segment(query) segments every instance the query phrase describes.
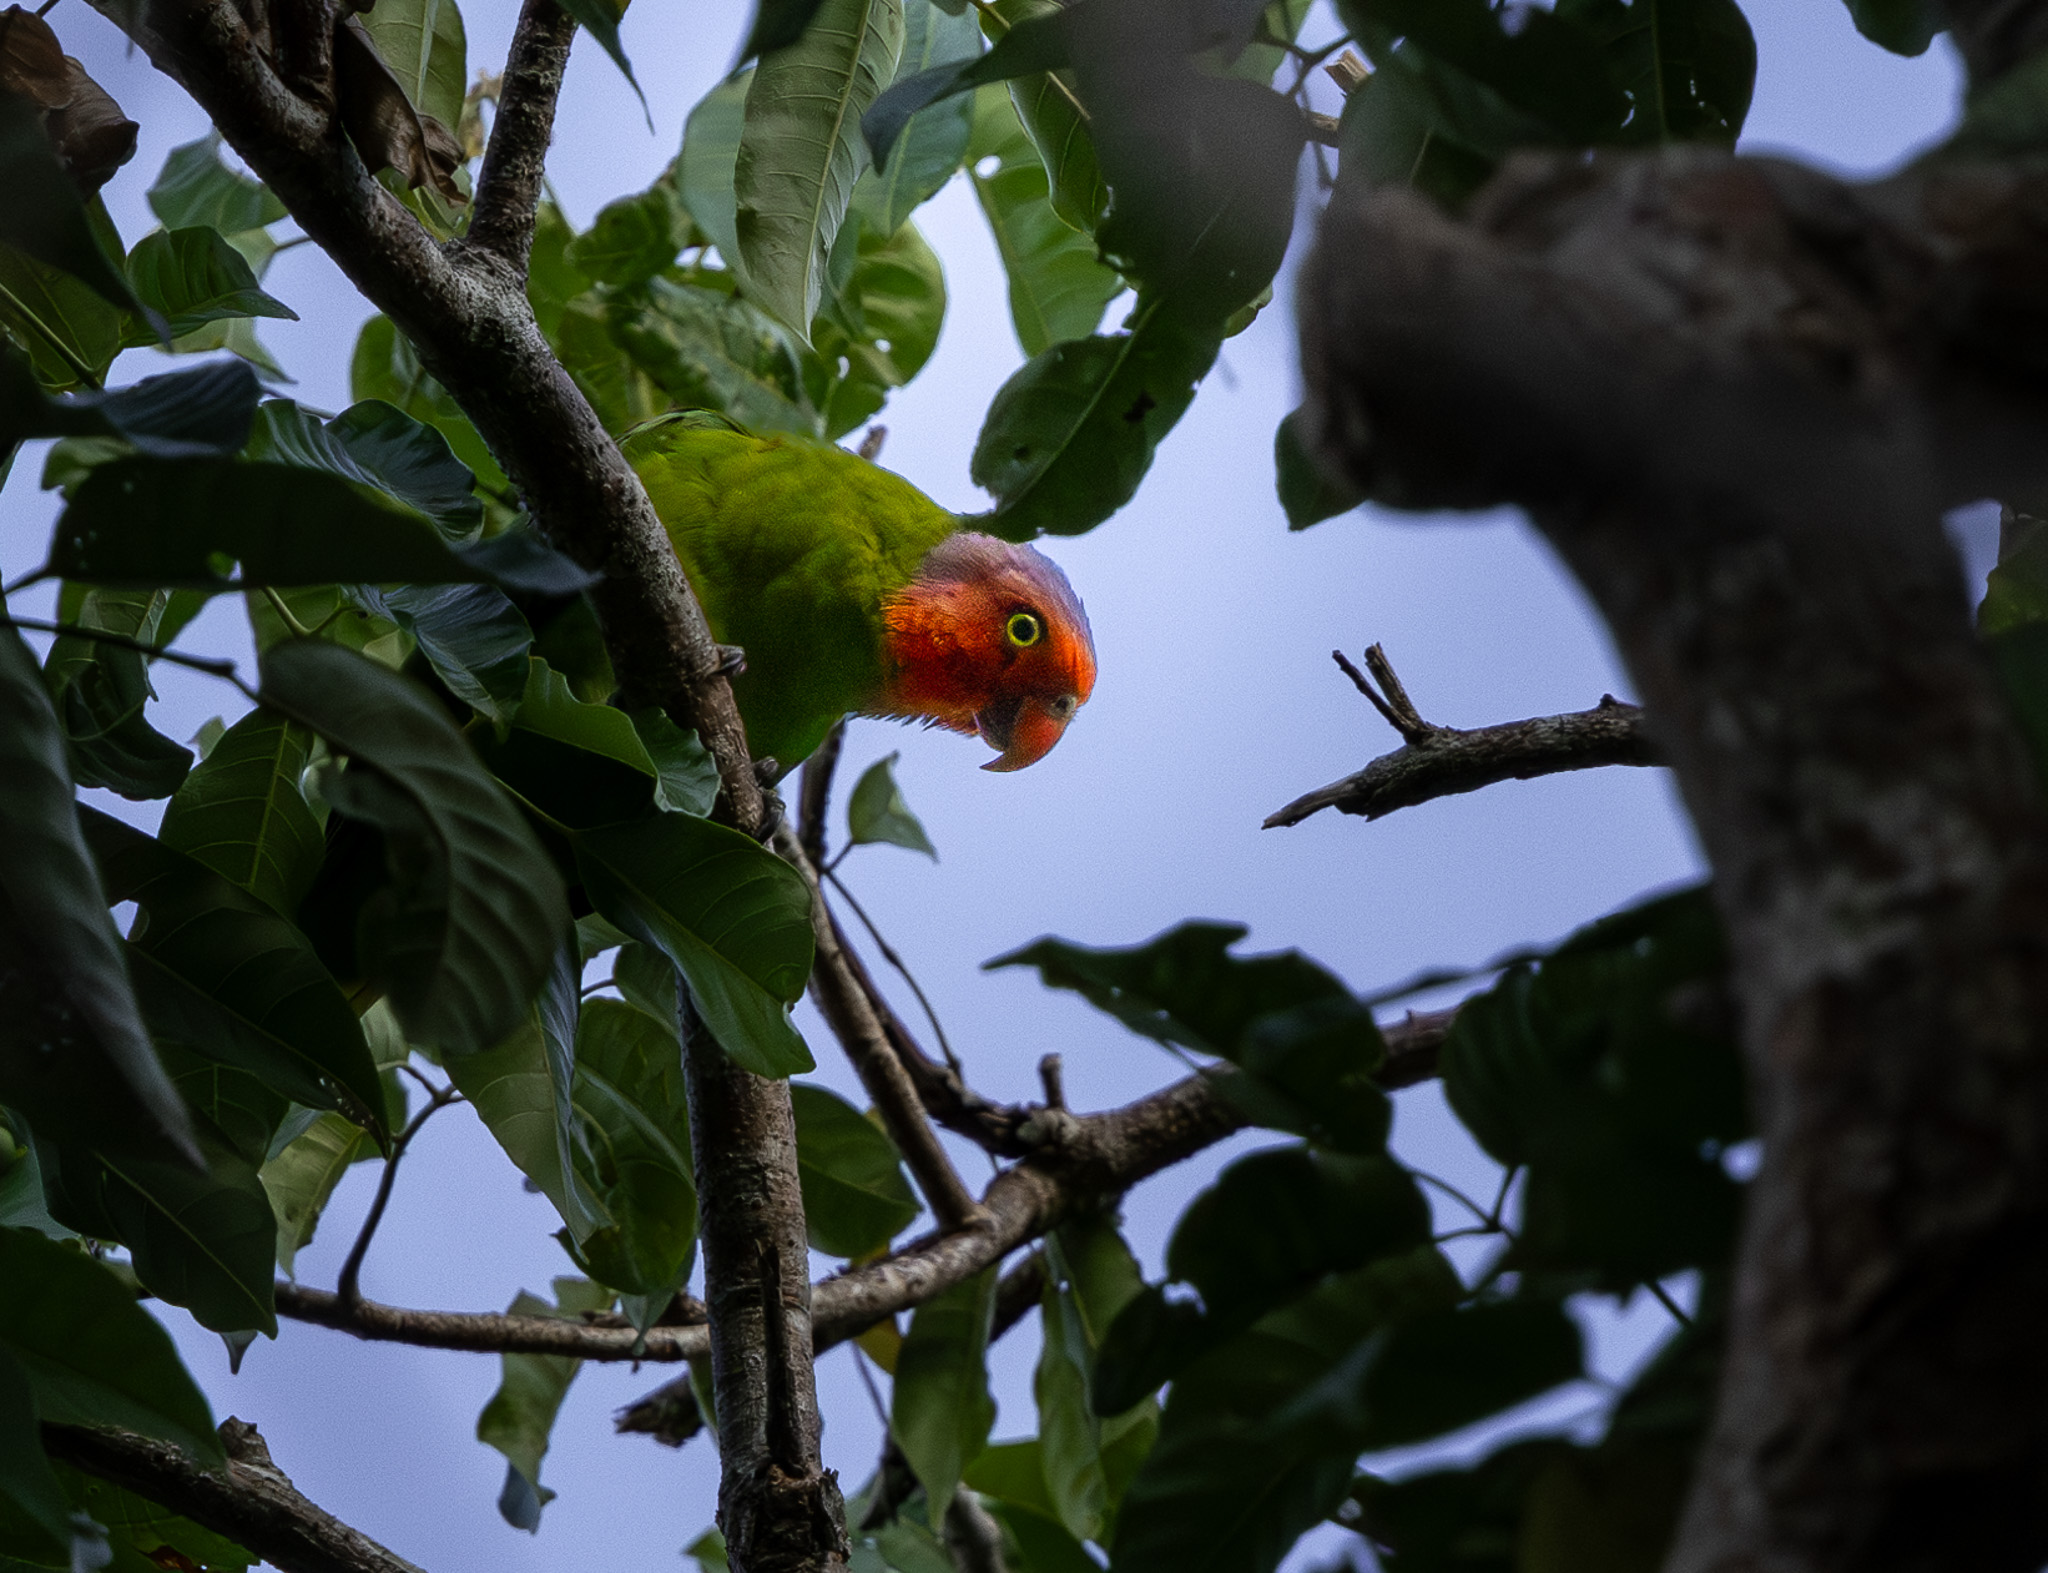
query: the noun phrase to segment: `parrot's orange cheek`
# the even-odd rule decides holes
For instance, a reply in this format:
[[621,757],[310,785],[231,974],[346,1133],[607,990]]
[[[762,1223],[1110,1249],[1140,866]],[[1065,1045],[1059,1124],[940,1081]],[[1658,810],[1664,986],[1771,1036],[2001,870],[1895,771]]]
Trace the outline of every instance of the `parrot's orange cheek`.
[[1026,696],[1019,700],[997,700],[975,716],[981,737],[1002,752],[999,757],[984,764],[986,771],[1008,772],[1024,768],[1040,760],[1058,743],[1080,702],[1071,695],[1048,701],[1036,696]]

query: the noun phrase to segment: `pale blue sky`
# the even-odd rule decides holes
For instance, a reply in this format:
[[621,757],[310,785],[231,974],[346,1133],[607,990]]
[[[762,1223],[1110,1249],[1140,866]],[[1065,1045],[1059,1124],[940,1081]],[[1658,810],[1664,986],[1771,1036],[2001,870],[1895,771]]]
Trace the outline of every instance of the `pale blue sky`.
[[[1226,354],[1130,508],[1090,537],[1049,545],[1089,607],[1103,669],[1096,696],[1049,759],[1015,776],[980,772],[981,744],[867,721],[852,728],[846,772],[899,749],[904,790],[942,852],[939,865],[889,848],[862,850],[845,874],[932,995],[977,1085],[998,1098],[1033,1097],[1040,1054],[1060,1050],[1076,1108],[1124,1102],[1177,1074],[1167,1057],[1023,972],[980,973],[980,962],[1048,931],[1092,943],[1132,943],[1190,915],[1246,921],[1254,948],[1301,947],[1362,989],[1558,934],[1649,889],[1697,876],[1700,858],[1662,772],[1612,770],[1499,787],[1367,824],[1329,814],[1291,831],[1260,831],[1263,814],[1397,741],[1329,663],[1329,649],[1383,642],[1426,717],[1464,726],[1582,707],[1629,687],[1580,594],[1529,530],[1510,515],[1417,520],[1367,511],[1289,536],[1271,490],[1271,429],[1299,396],[1285,294]],[[702,1438],[678,1453],[610,1434],[608,1415],[668,1373],[587,1366],[565,1406],[543,1477],[558,1493],[536,1539],[506,1527],[494,1509],[503,1460],[473,1440],[475,1416],[498,1382],[496,1358],[370,1345],[290,1323],[231,1379],[218,1342],[170,1314],[217,1410],[258,1421],[279,1462],[314,1500],[436,1573],[550,1573],[565,1566],[665,1570],[713,1514],[716,1456]],[[443,1113],[416,1145],[363,1280],[373,1297],[416,1306],[489,1310],[571,1268],[548,1235],[557,1225],[465,1109]],[[1900,61],[1857,39],[1838,0],[1750,0],[1762,64],[1746,145],[1870,173],[1938,135],[1953,115],[1958,73],[1944,43],[1918,61]],[[656,176],[675,150],[684,114],[730,62],[746,17],[736,0],[687,6],[640,0],[621,30],[649,92],[654,134],[613,66],[584,39],[571,61],[550,174],[576,221]],[[997,263],[971,195],[956,182],[919,219],[947,266],[952,309],[934,362],[888,409],[885,463],[961,510],[985,505],[967,480],[967,456],[990,396],[1019,362]],[[142,196],[169,148],[204,132],[203,116],[76,2],[51,14],[61,36],[143,127],[140,155],[106,193],[130,244],[153,225]],[[313,246],[280,257],[265,285],[305,318],[261,330],[307,404],[344,407],[349,349],[368,307]],[[1395,1144],[1404,1157],[1477,1192],[1491,1172],[1428,1086],[1399,1095]],[[851,1491],[870,1473],[880,1431],[845,1349],[821,1363],[827,1456]],[[1130,1199],[1129,1233],[1153,1270],[1178,1208],[1249,1136],[1176,1169]],[[10,576],[39,559],[53,508],[34,488],[41,455],[29,454],[0,498],[0,566]],[[1642,1301],[1631,1312],[1588,1311],[1599,1369],[1623,1375],[1667,1328],[1665,1313]],[[308,1282],[330,1285],[374,1179],[363,1167],[344,1186],[299,1270]],[[1023,1328],[997,1350],[998,1437],[1029,1430],[1035,1335]],[[166,672],[158,727],[183,738],[237,697],[221,684]],[[514,0],[468,4],[471,69],[502,62]],[[220,602],[183,641],[193,649],[246,650],[237,604]],[[808,1006],[799,1016],[827,1083],[853,1093],[855,1085]],[[134,352],[115,371],[120,382],[160,369],[154,353]],[[987,1162],[961,1154],[974,1184]]]

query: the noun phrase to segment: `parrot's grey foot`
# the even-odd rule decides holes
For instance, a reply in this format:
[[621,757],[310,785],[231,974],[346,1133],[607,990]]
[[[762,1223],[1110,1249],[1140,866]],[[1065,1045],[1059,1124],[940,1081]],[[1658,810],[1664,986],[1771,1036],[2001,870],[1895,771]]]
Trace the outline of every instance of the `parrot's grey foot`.
[[771,842],[784,821],[785,815],[785,806],[780,796],[771,790],[763,792],[761,827],[758,833],[758,840],[764,844]]
[[719,657],[718,674],[729,678],[746,670],[746,656],[743,648],[735,645],[721,645],[716,646]]
[[783,772],[778,761],[772,756],[763,756],[752,761],[751,768],[759,784],[764,792],[771,790],[779,780]]

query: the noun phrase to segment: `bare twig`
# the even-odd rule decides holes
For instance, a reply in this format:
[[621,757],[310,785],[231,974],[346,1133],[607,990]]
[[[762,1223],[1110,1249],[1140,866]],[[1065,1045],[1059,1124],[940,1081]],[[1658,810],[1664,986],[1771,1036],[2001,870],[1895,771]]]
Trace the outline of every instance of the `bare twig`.
[[553,0],[525,0],[518,18],[498,96],[497,107],[478,180],[472,219],[465,240],[467,247],[495,256],[525,279],[544,177],[544,165],[564,71],[578,24]]
[[302,1496],[270,1457],[267,1447],[254,1426],[230,1417],[219,1429],[230,1460],[223,1471],[207,1471],[173,1445],[120,1430],[44,1424],[43,1442],[50,1455],[83,1472],[131,1490],[239,1544],[284,1573],[421,1573],[420,1569],[335,1518]]
[[859,977],[848,964],[843,940],[827,906],[817,876],[795,834],[784,827],[775,837],[775,850],[804,876],[812,891],[812,908],[817,951],[810,984],[811,996],[841,1042],[940,1225],[948,1231],[981,1227],[988,1217],[961,1180],[927,1119],[916,1088],[884,1031]]
[[853,911],[885,960],[898,974],[913,992],[932,1030],[946,1064],[954,1076],[964,1078],[964,1069],[950,1042],[934,1007],[905,961],[882,933],[850,890],[831,868],[826,868],[823,875]]
[[802,768],[799,796],[798,838],[813,868],[823,867],[826,861],[828,820],[831,786],[844,743],[845,721],[836,722]]
[[208,658],[189,655],[167,647],[153,645],[115,632],[93,629],[74,624],[0,615],[0,627],[55,634],[134,651],[152,659],[161,660],[231,682],[253,701],[259,696],[240,677],[235,662],[224,658]]
[[413,1139],[429,1119],[441,1109],[461,1099],[461,1094],[451,1085],[431,1089],[430,1100],[395,1138],[370,1209],[339,1274],[336,1297],[346,1307],[361,1304],[359,1277],[368,1250],[389,1202],[399,1164]]

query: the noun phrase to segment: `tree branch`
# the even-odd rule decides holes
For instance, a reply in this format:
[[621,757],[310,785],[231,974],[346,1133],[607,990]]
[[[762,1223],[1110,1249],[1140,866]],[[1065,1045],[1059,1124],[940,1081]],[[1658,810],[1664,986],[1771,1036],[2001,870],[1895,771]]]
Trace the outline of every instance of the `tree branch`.
[[[1407,740],[1404,747],[1375,759],[1359,771],[1296,799],[1264,820],[1264,829],[1295,825],[1325,808],[1373,819],[1438,798],[1472,792],[1500,782],[1610,765],[1654,765],[1662,762],[1646,732],[1642,710],[1607,696],[1592,710],[1467,730],[1422,723],[1398,683],[1385,701],[1337,651],[1337,662]],[[1391,703],[1396,694],[1405,713]]]
[[[796,833],[785,826],[776,832],[774,850],[802,874],[811,891],[816,957],[809,984],[810,994],[847,1054],[941,1227],[948,1232],[980,1226],[988,1217],[961,1180],[928,1121],[913,1082],[883,1028],[860,975],[849,965],[849,952],[812,865]],[[810,797],[810,775],[804,781],[804,797]]]
[[[680,725],[697,729],[719,765],[723,817],[751,834],[762,827],[762,800],[716,644],[644,490],[588,403],[540,337],[526,299],[523,270],[495,249],[458,244],[442,249],[365,168],[327,105],[303,100],[273,71],[230,0],[190,0],[148,8],[131,34],[153,63],[189,92],[251,169],[283,200],[303,229],[414,345],[425,368],[450,391],[514,482],[542,535],[603,578],[591,593],[626,704],[660,704]],[[537,75],[506,132],[513,138],[492,174],[509,212],[549,94]],[[128,0],[92,0],[115,25],[127,25]],[[560,24],[550,18],[527,32],[539,55]]]
[[219,1429],[230,1459],[224,1471],[208,1472],[172,1445],[119,1430],[44,1424],[43,1442],[50,1455],[86,1473],[131,1490],[243,1546],[284,1573],[421,1573],[420,1569],[325,1512],[300,1494],[273,1461],[256,1427],[230,1417]]
[[466,246],[496,255],[524,279],[527,274],[538,204],[542,195],[545,157],[550,142],[560,88],[578,24],[553,0],[524,0],[511,43],[489,141],[480,169]]
[[[1765,1161],[1750,1194],[1718,1411],[1668,1567],[1678,1573],[1896,1568],[1968,1544],[1973,1567],[2031,1570],[2048,1556],[2039,1482],[2048,1476],[2048,1264],[2031,1242],[2048,1226],[2048,819],[2040,784],[1974,631],[1941,510],[1964,500],[2030,493],[2045,482],[2042,298],[2048,247],[2029,219],[2048,194],[2039,165],[1931,155],[1890,180],[1858,187],[1782,163],[1690,147],[1644,156],[1517,155],[1456,219],[1403,190],[1354,188],[1337,196],[1301,285],[1310,441],[1369,496],[1414,509],[1523,504],[1589,589],[1643,694],[1710,861],[1730,943]],[[1954,7],[1972,65],[2041,30],[2048,7],[1987,1]]]

